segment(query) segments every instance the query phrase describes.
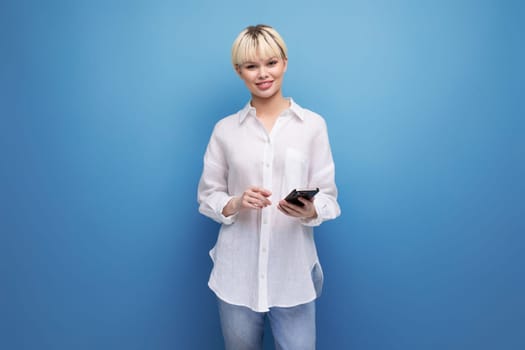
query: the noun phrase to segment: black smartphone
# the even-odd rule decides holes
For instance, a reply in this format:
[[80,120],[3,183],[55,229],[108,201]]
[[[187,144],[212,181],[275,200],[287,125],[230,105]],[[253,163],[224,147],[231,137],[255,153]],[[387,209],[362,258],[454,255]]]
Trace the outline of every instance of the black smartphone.
[[290,192],[285,198],[286,201],[292,204],[300,206],[304,206],[304,204],[299,201],[297,198],[302,197],[309,200],[313,198],[319,191],[319,187],[315,189],[295,189]]

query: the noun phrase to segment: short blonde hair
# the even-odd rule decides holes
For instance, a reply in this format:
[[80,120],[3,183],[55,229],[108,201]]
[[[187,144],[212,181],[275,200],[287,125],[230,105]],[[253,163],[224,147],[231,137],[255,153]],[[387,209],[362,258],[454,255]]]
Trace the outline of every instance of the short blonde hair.
[[284,41],[278,32],[273,28],[267,25],[260,24],[255,26],[249,26],[240,33],[234,42],[232,48],[232,63],[235,68],[247,62],[256,60],[256,58],[260,58],[264,59],[272,57],[279,57],[282,59],[287,59],[287,49]]

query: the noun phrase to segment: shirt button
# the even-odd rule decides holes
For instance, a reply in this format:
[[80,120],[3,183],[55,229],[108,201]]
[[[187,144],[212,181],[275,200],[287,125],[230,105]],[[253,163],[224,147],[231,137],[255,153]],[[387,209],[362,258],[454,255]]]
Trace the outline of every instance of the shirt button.
[[263,274],[261,274],[260,278],[263,279],[265,278],[265,275]]
[[270,166],[270,164],[268,163],[266,163],[266,167],[269,168]]
[[267,250],[264,246],[262,249],[263,254],[264,252],[265,254]]

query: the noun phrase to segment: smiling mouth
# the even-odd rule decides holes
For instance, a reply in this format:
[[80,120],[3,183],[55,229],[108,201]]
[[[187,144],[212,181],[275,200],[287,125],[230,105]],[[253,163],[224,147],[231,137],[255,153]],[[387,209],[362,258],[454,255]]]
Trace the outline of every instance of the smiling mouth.
[[273,81],[264,81],[266,82],[256,83],[256,85],[257,85],[259,89],[264,90],[265,90],[271,87],[273,83]]

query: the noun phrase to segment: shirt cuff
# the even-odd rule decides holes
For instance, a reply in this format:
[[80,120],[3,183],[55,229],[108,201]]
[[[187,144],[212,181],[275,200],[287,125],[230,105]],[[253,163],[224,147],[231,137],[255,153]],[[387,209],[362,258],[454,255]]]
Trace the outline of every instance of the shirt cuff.
[[234,196],[228,196],[219,207],[220,208],[218,213],[217,214],[220,219],[221,223],[225,225],[230,225],[234,223],[235,222],[238,215],[238,212],[234,214],[227,217],[222,214],[223,209]]

